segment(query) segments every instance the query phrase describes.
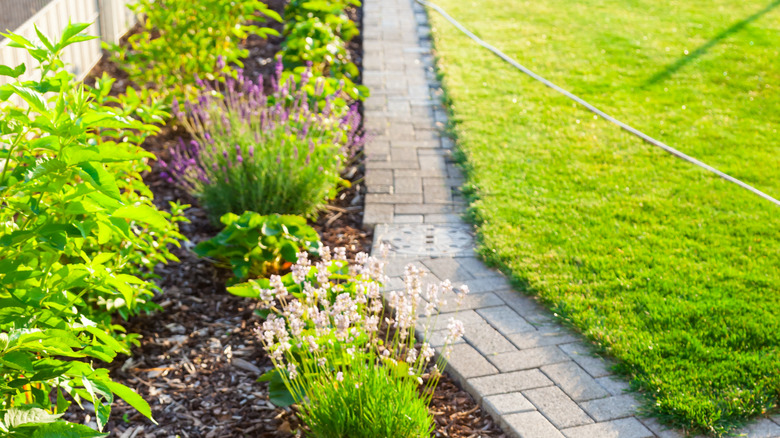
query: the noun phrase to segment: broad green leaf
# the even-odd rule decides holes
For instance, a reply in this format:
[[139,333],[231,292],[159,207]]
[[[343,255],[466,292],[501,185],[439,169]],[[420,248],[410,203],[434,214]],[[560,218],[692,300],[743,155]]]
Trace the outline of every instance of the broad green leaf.
[[103,382],[108,389],[121,398],[140,413],[156,424],[158,423],[153,419],[151,409],[148,403],[140,396],[130,388],[119,383],[108,380]]
[[11,408],[6,411],[4,419],[4,423],[11,428],[16,428],[26,424],[47,423],[52,423],[62,416],[64,414],[49,414],[46,410],[39,408],[29,407],[27,408]]
[[117,209],[112,215],[113,217],[127,219],[148,224],[156,228],[167,228],[168,222],[162,214],[156,209],[147,205],[139,205],[137,206],[127,206]]
[[84,162],[77,165],[83,171],[82,176],[90,182],[97,190],[114,199],[121,200],[121,196],[114,177],[106,171],[102,164],[98,163],[93,164],[88,162]]
[[0,65],[0,76],[6,76],[14,78],[18,77],[26,71],[26,64],[21,64],[14,68],[4,65]]
[[10,86],[15,92],[19,96],[32,107],[42,113],[47,113],[48,109],[46,101],[42,94],[30,88],[19,86],[20,85],[11,84]]
[[59,421],[37,427],[30,438],[90,438],[105,437],[109,434],[99,432],[85,425],[71,423]]
[[259,294],[258,290],[250,283],[242,283],[237,285],[233,286],[227,288],[228,292],[234,295],[242,297],[253,298],[258,298]]

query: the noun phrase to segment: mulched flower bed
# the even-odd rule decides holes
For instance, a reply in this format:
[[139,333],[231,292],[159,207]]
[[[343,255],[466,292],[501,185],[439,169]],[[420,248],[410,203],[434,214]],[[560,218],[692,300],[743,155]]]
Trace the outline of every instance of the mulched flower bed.
[[[187,212],[190,223],[182,225],[182,232],[190,241],[174,252],[181,262],[158,268],[159,284],[165,292],[154,299],[164,309],[154,314],[134,317],[123,324],[129,332],[141,334],[140,346],[134,348],[132,357],[120,357],[108,366],[113,379],[134,389],[150,403],[157,426],[120,400],[115,405],[106,430],[114,437],[128,438],[153,437],[294,437],[300,426],[292,409],[278,408],[268,401],[267,384],[255,380],[272,366],[253,330],[262,322],[254,313],[255,302],[227,294],[225,286],[229,273],[194,255],[189,249],[197,243],[213,237],[219,230],[209,223],[204,212],[190,196],[159,177],[160,168],[154,163],[153,170],[143,178],[155,194],[155,203],[163,208],[171,201],[178,200],[194,205]],[[359,251],[370,252],[372,233],[361,229],[365,190],[362,165],[358,163],[347,169],[345,176],[354,184],[333,201],[313,225],[320,234],[324,245],[347,248],[350,259]],[[444,375],[430,405],[436,421],[436,437],[505,437],[488,415],[475,404],[472,398]],[[252,38],[246,43],[251,55],[245,63],[245,71],[252,76],[269,76],[273,69],[273,55],[279,50],[280,38]],[[168,150],[184,132],[171,124],[145,143],[145,148],[164,160],[168,158]],[[114,91],[118,92],[128,85],[126,77],[113,63],[104,58],[90,76],[94,77],[106,72],[118,79]],[[360,65],[361,43],[359,39],[350,45],[356,63]],[[270,1],[268,5],[280,12],[284,8],[284,1]],[[71,421],[84,421],[85,413],[68,414]],[[351,16],[359,21],[361,11],[353,10]]]

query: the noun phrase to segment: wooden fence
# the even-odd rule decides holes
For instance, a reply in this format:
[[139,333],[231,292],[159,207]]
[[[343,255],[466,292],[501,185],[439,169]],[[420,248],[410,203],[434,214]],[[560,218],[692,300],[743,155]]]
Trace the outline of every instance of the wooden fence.
[[[102,55],[100,41],[117,42],[132,27],[136,20],[132,13],[125,5],[133,0],[52,0],[47,3],[38,1],[34,15],[11,30],[34,42],[38,40],[34,27],[35,26],[49,38],[57,38],[70,22],[87,22],[94,23],[84,32],[101,38],[69,46],[63,53],[63,59],[73,73],[80,79],[84,77],[100,59]],[[5,38],[0,41],[0,64],[15,66],[25,62],[29,69],[21,79],[33,78],[36,73],[31,67],[36,63],[24,50],[8,47],[9,40]],[[25,1],[0,1],[0,5],[7,16],[12,16],[11,8],[24,6]],[[11,78],[0,77],[0,84],[6,83]],[[15,16],[24,17],[25,10],[20,10]],[[39,4],[46,4],[42,8]]]

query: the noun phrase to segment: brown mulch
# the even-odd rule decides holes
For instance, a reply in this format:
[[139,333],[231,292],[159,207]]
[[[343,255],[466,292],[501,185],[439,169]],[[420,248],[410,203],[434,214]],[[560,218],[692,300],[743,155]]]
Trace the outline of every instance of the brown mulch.
[[[212,237],[219,231],[207,219],[205,213],[189,195],[159,177],[160,167],[152,162],[152,171],[143,177],[154,193],[156,205],[166,209],[169,201],[179,200],[193,205],[186,213],[191,222],[181,225],[182,233],[190,240],[174,252],[181,261],[157,268],[159,283],[164,293],[154,299],[163,309],[154,314],[137,316],[123,323],[129,332],[141,334],[140,345],[133,349],[132,356],[118,358],[108,367],[114,380],[132,388],[151,404],[155,425],[119,399],[115,405],[105,430],[113,437],[130,438],[155,437],[209,438],[256,437],[292,437],[302,429],[292,409],[278,408],[268,401],[267,383],[256,382],[257,377],[272,367],[253,331],[262,321],[254,312],[256,304],[250,300],[233,296],[226,292],[225,285],[229,273],[194,255],[189,249],[199,242]],[[339,195],[313,224],[321,236],[324,245],[347,248],[350,258],[359,251],[370,252],[373,234],[361,229],[365,188],[363,182],[364,168],[358,160],[343,175],[352,182],[352,187]],[[469,395],[459,388],[445,374],[436,390],[430,406],[436,420],[436,437],[502,437],[506,436]],[[258,38],[248,40],[249,58],[244,61],[245,71],[250,77],[267,76],[273,71],[272,57],[279,50],[280,39],[262,40]],[[169,159],[168,150],[184,132],[171,123],[158,135],[147,140],[144,147],[164,160]],[[120,92],[128,85],[127,76],[112,63],[104,58],[92,73],[92,78],[106,72],[117,79],[113,92]],[[356,62],[360,66],[362,45],[359,39],[349,46]],[[82,411],[67,414],[70,421],[95,422]],[[272,0],[268,5],[281,11],[284,0]],[[350,10],[351,18],[360,20],[361,9]]]

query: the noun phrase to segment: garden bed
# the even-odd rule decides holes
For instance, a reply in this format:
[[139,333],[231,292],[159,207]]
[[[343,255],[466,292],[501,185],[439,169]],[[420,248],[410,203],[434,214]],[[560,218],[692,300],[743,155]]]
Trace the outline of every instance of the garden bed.
[[[196,256],[190,249],[199,242],[212,238],[219,230],[210,223],[205,212],[189,194],[162,178],[160,166],[152,162],[152,171],[144,175],[144,181],[154,193],[156,206],[165,209],[170,201],[179,201],[193,205],[185,214],[191,223],[181,224],[181,231],[190,241],[174,252],[181,262],[158,268],[159,283],[164,292],[154,299],[163,309],[155,314],[134,317],[124,324],[129,332],[141,334],[140,346],[134,348],[130,357],[120,357],[108,366],[115,381],[131,387],[151,405],[156,426],[121,400],[116,403],[106,429],[113,436],[127,438],[148,436],[217,437],[291,437],[301,426],[291,408],[278,408],[268,401],[267,383],[256,382],[257,377],[274,367],[265,353],[255,331],[262,320],[255,314],[256,302],[230,295],[224,286],[231,274]],[[362,164],[359,159],[347,169],[344,176],[351,181],[351,187],[341,192],[312,225],[321,237],[324,246],[347,248],[350,260],[359,252],[370,252],[373,233],[362,229],[363,201],[365,193]],[[489,416],[474,403],[473,399],[445,376],[440,382],[432,399],[431,407],[436,423],[436,436],[455,437],[495,437],[504,436]],[[280,38],[273,37],[266,40],[251,37],[246,44],[251,56],[243,62],[248,77],[269,77],[273,71],[273,55],[279,51]],[[143,147],[165,161],[170,159],[169,151],[185,133],[172,122],[164,127],[161,133],[146,140]],[[127,75],[108,59],[103,59],[87,79],[87,83],[104,72],[118,79],[112,92],[121,92],[128,84]],[[352,57],[359,66],[363,47],[360,38],[354,38],[349,47]],[[69,414],[71,421],[85,422],[85,413]],[[280,12],[285,3],[276,1],[268,5]],[[350,16],[359,23],[360,9],[350,11]]]

